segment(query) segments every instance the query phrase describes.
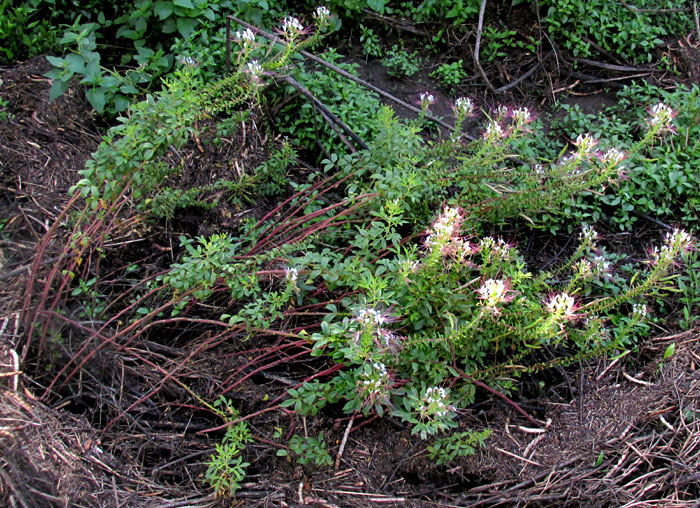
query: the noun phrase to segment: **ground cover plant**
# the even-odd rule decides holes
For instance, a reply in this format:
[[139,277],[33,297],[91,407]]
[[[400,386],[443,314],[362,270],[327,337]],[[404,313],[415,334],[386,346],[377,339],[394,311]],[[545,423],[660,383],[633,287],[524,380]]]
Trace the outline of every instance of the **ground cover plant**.
[[[517,502],[521,494],[538,506],[590,505],[614,498],[629,503],[675,502],[688,507],[699,494],[692,478],[698,461],[697,376],[693,375],[697,297],[697,87],[633,84],[616,94],[616,104],[593,116],[571,106],[551,118],[497,87],[509,70],[488,65],[512,53],[538,59],[534,72],[553,59],[542,55],[543,40],[493,20],[500,11],[531,12],[528,2],[502,2],[484,17],[486,2],[447,3],[339,2],[291,13],[283,3],[184,1],[119,3],[112,18],[66,19],[61,56],[49,56],[42,93],[55,104],[78,98],[102,126],[101,138],[48,205],[21,195],[16,214],[0,225],[4,263],[17,290],[12,309],[0,322],[12,340],[3,350],[3,408],[14,421],[32,421],[26,412],[63,411],[81,416],[65,425],[59,417],[41,415],[54,428],[76,427],[69,440],[47,433],[62,465],[78,463],[75,445],[103,469],[86,484],[50,485],[50,468],[32,467],[19,440],[11,440],[2,464],[5,498],[29,506],[17,482],[23,466],[56,503],[69,487],[73,498],[88,506],[116,506],[138,501],[144,506],[311,503],[333,506],[323,495],[346,505],[402,505]],[[422,83],[406,101],[362,81],[362,69],[332,47],[355,29],[359,39],[341,52],[379,58],[400,87],[421,71],[415,43],[406,39],[383,47],[356,17],[365,7],[374,22],[394,15],[400,7],[421,30],[442,16],[444,36],[428,35],[434,49],[457,33],[453,21],[478,23],[470,43],[485,40],[482,53],[433,65],[435,84],[455,93],[450,98]],[[550,425],[592,427],[584,418],[584,378],[637,388],[643,409],[630,408],[637,395],[631,389],[596,435],[566,461],[553,452],[534,455],[539,442],[556,449]],[[372,431],[390,452],[387,469],[339,490],[322,485],[362,470],[359,461],[371,462],[362,433]],[[501,491],[468,470],[470,464],[483,464],[492,453],[516,473]],[[557,474],[576,462],[585,482],[616,487],[587,489]],[[120,58],[99,40],[110,29],[129,40]],[[18,131],[30,117],[15,98],[4,121]],[[458,96],[470,71],[484,80],[474,94]],[[286,486],[256,490],[275,469],[286,478]],[[10,430],[29,444],[43,439],[23,424]],[[615,449],[636,425],[641,430],[631,446]],[[641,63],[632,48],[602,48]],[[417,485],[431,480],[434,490],[404,488],[412,474]],[[559,41],[578,32],[560,18]],[[541,470],[519,487],[523,465]],[[545,394],[566,410],[542,409]],[[554,5],[549,10],[540,27],[554,27]],[[634,244],[619,242],[629,232],[644,234]],[[525,449],[511,446],[524,436],[534,436]],[[8,195],[19,196],[21,185],[6,183]],[[37,401],[24,402],[20,381]],[[544,498],[546,474],[554,493]],[[567,47],[572,58],[591,58]],[[647,377],[626,374],[636,367]],[[32,217],[46,209],[45,222]],[[38,204],[26,213],[23,202]]]

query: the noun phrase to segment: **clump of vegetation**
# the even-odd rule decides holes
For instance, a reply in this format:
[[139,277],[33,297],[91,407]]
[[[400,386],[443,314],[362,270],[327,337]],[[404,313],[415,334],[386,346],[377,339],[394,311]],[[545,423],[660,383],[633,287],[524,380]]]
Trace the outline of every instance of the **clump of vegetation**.
[[[685,327],[696,320],[698,278],[692,270],[681,275],[679,267],[698,268],[697,245],[691,230],[697,226],[700,90],[680,87],[672,91],[638,84],[619,93],[619,104],[594,117],[568,107],[549,131],[565,137],[547,136],[532,110],[513,103],[479,111],[469,97],[454,98],[449,135],[434,138],[428,128],[436,97],[423,91],[417,119],[402,119],[363,86],[326,69],[300,63],[301,50],[315,46],[339,23],[326,7],[317,7],[306,19],[286,14],[273,36],[242,23],[227,42],[220,15],[232,12],[260,22],[287,7],[280,3],[178,0],[120,5],[116,19],[73,20],[60,38],[64,56],[50,57],[53,100],[78,79],[95,111],[115,120],[70,191],[70,201],[39,244],[24,307],[25,347],[38,365],[52,364],[40,381],[51,397],[109,348],[138,356],[131,344],[142,339],[166,351],[151,367],[169,381],[190,399],[185,405],[221,421],[219,441],[201,473],[217,497],[233,497],[241,486],[251,459],[247,444],[257,441],[278,447],[277,455],[317,469],[332,466],[331,442],[320,432],[307,433],[307,419],[332,411],[353,423],[355,418],[392,419],[410,430],[421,453],[443,467],[474,453],[489,438],[489,432],[469,429],[463,416],[482,390],[510,402],[522,377],[608,355],[623,357],[647,336],[667,294],[680,291]],[[256,167],[235,175],[186,188],[180,184],[188,158],[182,152],[205,154],[208,144],[234,146],[233,136],[254,137],[266,156]],[[584,7],[574,2],[546,3],[549,29],[575,56],[590,57],[579,20],[571,15]],[[527,255],[528,247],[500,229],[512,225],[572,234],[560,253],[536,264]],[[644,215],[665,226],[642,259],[628,259],[603,231],[633,229]],[[256,413],[225,398],[249,377],[265,374],[284,380],[285,389]],[[225,341],[239,345],[240,364],[204,388],[187,362],[204,351],[214,359]],[[138,241],[165,222],[168,247],[151,242],[169,255],[155,262],[114,257],[115,246]],[[477,15],[480,3],[435,1],[405,5],[415,21],[440,16],[462,22]],[[487,28],[484,61],[495,60],[508,48],[536,52],[536,42],[511,30]],[[185,209],[213,213],[224,201],[234,208],[217,231],[170,226]],[[394,45],[381,60],[391,76],[409,78],[419,72],[419,56]],[[273,443],[245,420],[272,411],[290,418],[289,432],[275,431]],[[463,59],[439,66],[431,75],[454,92],[467,76]],[[119,63],[105,50],[100,37],[111,30],[130,43]],[[301,357],[305,375],[291,381],[266,371]],[[594,44],[630,60],[638,53],[600,32]],[[331,3],[351,13],[365,7],[387,14],[397,7],[381,1]],[[366,56],[383,56],[376,33],[361,25],[361,40]],[[192,353],[174,362],[161,336],[194,345]],[[661,37],[666,31],[635,11],[638,35]],[[357,69],[331,48],[322,57],[353,75]],[[232,43],[231,74],[222,74],[226,43]],[[478,126],[469,139],[461,131],[466,122]],[[44,272],[39,270],[49,250],[56,255]],[[276,200],[251,212],[245,208],[263,200]],[[62,340],[64,328],[71,328],[71,349]],[[594,4],[604,16],[617,8]],[[225,158],[237,158],[241,149],[232,147]],[[102,266],[109,261],[111,273],[106,280]],[[109,427],[126,413],[121,406]],[[304,154],[319,164],[302,163]],[[301,419],[304,433],[293,431]]]
[[394,45],[391,49],[386,51],[385,56],[382,61],[382,63],[386,69],[388,74],[394,77],[401,78],[409,78],[415,75],[420,69],[420,59],[415,51],[411,53],[401,49],[400,50],[398,45]]

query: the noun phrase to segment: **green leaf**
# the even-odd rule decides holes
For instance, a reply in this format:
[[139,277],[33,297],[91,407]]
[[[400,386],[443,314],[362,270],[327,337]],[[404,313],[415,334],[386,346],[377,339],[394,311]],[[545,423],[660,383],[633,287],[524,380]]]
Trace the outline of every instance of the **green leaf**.
[[604,453],[605,452],[601,451],[595,462],[594,467],[598,467],[599,466],[603,463],[604,459]]
[[52,65],[56,67],[63,68],[66,61],[65,59],[59,57],[51,56],[47,56],[46,58]]
[[172,13],[174,8],[172,2],[161,1],[154,3],[153,8],[155,12],[158,16],[160,20],[164,20],[169,17]]
[[187,18],[177,18],[177,28],[179,32],[185,39],[189,38],[193,31],[197,23],[197,19]]
[[104,88],[100,87],[86,90],[86,97],[90,103],[97,112],[101,114],[104,110],[106,99]]
[[163,25],[162,32],[166,34],[175,32],[177,28],[176,29],[176,24],[174,20],[170,18],[171,19],[167,19]]
[[192,4],[191,0],[173,0],[173,5],[185,8],[194,9],[194,5]]
[[367,5],[372,9],[378,12],[382,12],[387,1],[383,0],[367,0]]
[[666,349],[663,358],[664,361],[671,357],[674,354],[675,350],[675,343],[671,343]]
[[69,80],[54,79],[52,85],[49,96],[49,100],[50,102],[54,100],[64,93],[68,89],[69,85]]

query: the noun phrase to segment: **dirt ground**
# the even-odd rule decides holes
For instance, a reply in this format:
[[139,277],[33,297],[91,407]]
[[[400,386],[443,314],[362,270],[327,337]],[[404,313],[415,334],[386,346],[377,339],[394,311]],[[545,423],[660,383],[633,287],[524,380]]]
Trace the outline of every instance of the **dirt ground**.
[[[502,400],[483,392],[476,405],[459,416],[462,429],[492,429],[491,437],[477,453],[444,466],[433,465],[406,425],[387,419],[348,420],[337,408],[329,407],[312,423],[282,412],[267,412],[260,401],[280,397],[303,368],[302,362],[275,371],[246,372],[249,351],[281,345],[273,339],[250,344],[222,344],[215,352],[197,347],[210,338],[175,336],[167,345],[145,342],[127,351],[104,347],[74,381],[61,389],[59,397],[43,398],[47,372],[20,372],[22,326],[20,320],[34,248],[62,211],[79,171],[100,142],[100,126],[77,87],[49,104],[48,63],[38,58],[1,71],[0,95],[9,101],[12,119],[0,124],[0,218],[4,219],[0,237],[0,470],[0,502],[9,507],[83,506],[163,508],[233,506],[406,507],[453,506],[700,507],[700,330],[678,333],[660,330],[639,351],[623,359],[603,359],[523,380],[523,392],[512,396],[535,421],[529,421]],[[247,377],[229,395],[243,414],[260,413],[248,421],[257,439],[246,451],[247,477],[235,500],[216,500],[203,482],[205,464],[223,433],[206,431],[217,423],[210,415],[188,410],[184,388],[162,383],[160,365],[179,366],[192,389],[214,390],[240,369]],[[205,234],[234,225],[245,216],[256,216],[271,203],[259,203],[247,210],[232,205],[208,212],[191,211],[147,234],[128,255],[159,265],[175,258],[170,241],[180,233]],[[302,427],[310,436],[323,432],[334,459],[348,423],[352,429],[337,468],[302,467],[277,456],[270,429]],[[218,149],[186,147],[184,182],[202,184],[239,169],[229,163],[231,151],[243,146],[238,138]],[[699,82],[697,50],[690,40],[680,40],[670,49],[688,81]],[[407,100],[424,86],[393,82],[377,65],[365,67],[363,77]],[[597,88],[573,89],[585,104],[595,108],[602,100]],[[241,161],[253,168],[265,153],[252,148]],[[160,391],[148,400],[142,396],[157,384]],[[266,145],[261,132],[258,141],[247,140],[259,149]],[[675,354],[663,361],[668,345],[675,344]],[[332,367],[316,359],[316,371]],[[545,379],[547,391],[535,389]],[[70,334],[63,344],[70,351]]]

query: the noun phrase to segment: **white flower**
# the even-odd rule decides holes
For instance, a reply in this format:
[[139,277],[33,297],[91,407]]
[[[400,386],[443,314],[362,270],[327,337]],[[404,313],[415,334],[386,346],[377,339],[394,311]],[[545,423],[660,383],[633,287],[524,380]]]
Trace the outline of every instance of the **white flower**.
[[454,107],[455,111],[458,115],[467,116],[473,114],[474,110],[474,106],[470,98],[460,97],[456,99]]
[[678,113],[662,102],[650,107],[649,111],[650,115],[648,123],[651,128],[658,127],[660,132],[665,130],[673,132],[675,131],[673,127],[672,120]]
[[594,243],[598,238],[598,234],[592,226],[584,225],[580,234],[579,237],[580,240],[587,243]]
[[449,207],[445,206],[443,212],[433,224],[429,235],[426,240],[427,247],[444,247],[447,243],[451,241],[453,237],[459,234],[459,229],[462,219],[461,210],[456,207]]
[[574,298],[566,293],[560,293],[551,297],[550,300],[545,302],[545,306],[548,312],[552,314],[555,319],[559,319],[570,320],[575,318],[576,316],[575,312],[577,308]]
[[247,63],[246,66],[246,72],[249,73],[252,79],[257,79],[263,74],[263,69],[258,60],[254,60]]
[[576,139],[573,144],[578,147],[578,151],[580,155],[585,155],[590,154],[597,144],[598,142],[591,134],[587,133],[588,134],[580,134]]
[[616,148],[613,147],[609,149],[603,154],[602,159],[604,163],[614,166],[618,165],[625,158],[625,154]]
[[581,277],[585,279],[590,278],[593,274],[593,267],[590,261],[586,260],[580,260],[574,267],[574,271]]
[[178,56],[177,59],[178,62],[184,65],[193,66],[197,66],[197,61],[191,57],[189,56]]
[[324,6],[318,6],[314,12],[313,16],[321,26],[322,25],[326,24],[330,19],[331,14],[328,8]]
[[502,119],[507,116],[509,112],[509,108],[507,106],[503,105],[499,105],[496,109],[496,117],[500,119]]
[[293,284],[295,284],[298,278],[298,272],[297,268],[285,268],[285,279],[289,282]]
[[592,263],[593,269],[595,273],[609,279],[610,279],[614,276],[610,273],[611,263],[602,255],[598,254],[598,255],[593,256]]
[[485,137],[489,139],[500,138],[504,136],[504,131],[500,124],[494,121],[490,121],[486,129],[485,133]]
[[253,31],[249,28],[245,29],[247,30],[241,31],[237,31],[235,35],[238,42],[242,44],[244,48],[251,46],[255,41],[255,35]]
[[673,230],[665,235],[665,242],[668,247],[672,249],[677,249],[684,252],[690,251],[694,246],[693,237],[684,230],[675,227]]
[[513,290],[510,289],[509,281],[489,279],[484,281],[477,291],[481,300],[483,300],[486,307],[498,314],[497,304],[506,303],[512,300],[515,296]]
[[288,16],[284,18],[282,26],[282,31],[285,37],[289,40],[293,40],[300,34],[304,31],[303,25],[301,23],[296,17]]
[[508,260],[511,255],[511,248],[513,247],[501,238],[495,239],[491,236],[482,238],[479,244],[479,250],[483,252],[483,256],[492,255],[503,260]]
[[515,109],[512,113],[512,118],[516,121],[516,125],[520,126],[527,123],[531,121],[531,114],[526,106],[521,108]]
[[361,309],[358,313],[357,320],[361,325],[366,326],[379,327],[386,322],[386,318],[378,311],[370,308],[371,309]]
[[426,108],[431,105],[435,102],[435,99],[433,95],[428,92],[422,92],[419,96],[420,103],[422,108]]
[[448,404],[448,393],[443,387],[428,387],[422,399],[422,405],[419,409],[419,412],[422,418],[428,418],[435,417],[442,418],[455,408]]
[[643,319],[647,317],[648,313],[647,305],[643,304],[639,304],[635,303],[632,307],[632,311],[633,317],[635,317],[639,319]]

